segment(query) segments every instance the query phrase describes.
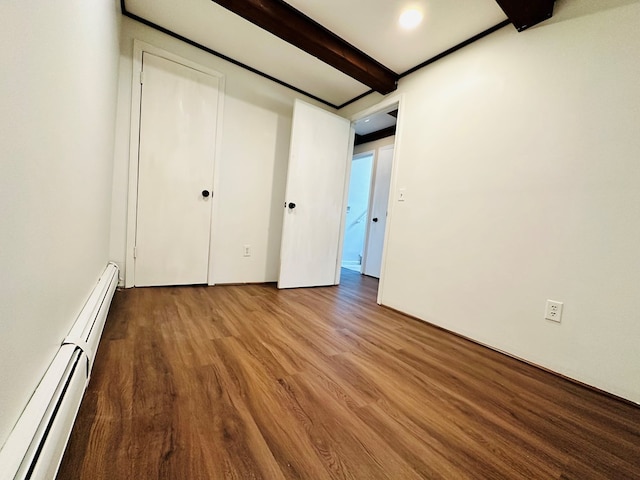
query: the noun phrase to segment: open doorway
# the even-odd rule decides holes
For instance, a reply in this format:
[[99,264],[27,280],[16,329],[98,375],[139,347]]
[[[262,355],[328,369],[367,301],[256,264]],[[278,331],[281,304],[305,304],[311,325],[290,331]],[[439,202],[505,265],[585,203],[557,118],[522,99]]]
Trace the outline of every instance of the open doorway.
[[372,277],[380,279],[390,190],[398,104],[396,103],[353,122],[356,133],[348,196],[348,201],[342,263],[342,267]]
[[342,261],[342,267],[362,274],[362,268],[369,213],[369,207],[372,182],[372,172],[374,156],[373,152],[368,152],[353,156],[349,184]]

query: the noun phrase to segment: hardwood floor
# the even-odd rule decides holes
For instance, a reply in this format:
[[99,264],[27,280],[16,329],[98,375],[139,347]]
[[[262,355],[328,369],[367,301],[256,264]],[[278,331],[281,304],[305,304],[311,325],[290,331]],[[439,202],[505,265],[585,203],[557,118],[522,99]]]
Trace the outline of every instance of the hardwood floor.
[[376,280],[343,270],[343,285],[335,287],[279,291],[272,285],[146,288],[116,292],[90,382],[57,479],[403,479],[526,479],[640,479],[640,410],[375,304]]

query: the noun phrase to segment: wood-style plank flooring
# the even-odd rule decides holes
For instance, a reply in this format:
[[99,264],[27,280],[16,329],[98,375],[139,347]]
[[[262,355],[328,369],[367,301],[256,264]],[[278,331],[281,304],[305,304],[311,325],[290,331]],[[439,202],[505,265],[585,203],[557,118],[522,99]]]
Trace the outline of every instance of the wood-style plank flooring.
[[57,479],[403,479],[623,479],[640,478],[640,409],[590,390],[375,304],[376,280],[344,270],[342,286],[279,291],[272,285],[148,288],[116,292],[90,382]]

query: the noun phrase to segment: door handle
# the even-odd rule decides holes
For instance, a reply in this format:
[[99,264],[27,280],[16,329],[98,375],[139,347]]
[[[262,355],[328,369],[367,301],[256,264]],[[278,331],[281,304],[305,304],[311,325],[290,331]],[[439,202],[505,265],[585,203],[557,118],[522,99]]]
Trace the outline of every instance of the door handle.
[[296,206],[296,204],[292,202],[288,203],[288,208],[290,209],[294,209]]
[[202,192],[202,196],[205,198],[209,197],[210,193],[208,190],[203,190]]
[[375,223],[377,223],[379,219],[377,218],[379,217],[375,217],[371,220]]

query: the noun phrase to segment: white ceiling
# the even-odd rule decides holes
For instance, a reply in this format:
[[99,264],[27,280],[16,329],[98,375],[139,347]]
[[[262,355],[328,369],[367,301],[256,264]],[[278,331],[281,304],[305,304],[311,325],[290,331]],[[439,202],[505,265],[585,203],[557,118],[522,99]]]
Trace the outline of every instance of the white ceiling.
[[[432,57],[503,21],[507,18],[495,0],[294,0],[285,0],[291,5],[395,72],[400,74]],[[414,7],[424,12],[423,23],[417,29],[410,31],[401,30],[398,23],[399,16],[407,7]]]
[[396,104],[384,110],[368,116],[359,120],[354,123],[355,133],[359,135],[366,135],[396,125],[397,121],[396,116],[388,114],[390,112],[397,111],[398,105]]
[[[494,0],[285,0],[291,5],[398,74],[402,73],[469,38],[505,20],[506,16]],[[128,12],[240,62],[334,105],[340,105],[370,90],[367,86],[267,32],[209,0],[124,0]],[[402,10],[412,5],[423,10],[426,15],[421,25],[411,32],[403,31],[398,25],[398,18]]]

